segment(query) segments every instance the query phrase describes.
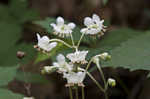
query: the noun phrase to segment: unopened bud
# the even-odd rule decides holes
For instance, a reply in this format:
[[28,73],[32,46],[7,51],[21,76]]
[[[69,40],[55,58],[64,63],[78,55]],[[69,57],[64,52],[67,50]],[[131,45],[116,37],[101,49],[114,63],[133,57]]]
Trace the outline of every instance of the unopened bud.
[[112,87],[116,86],[116,81],[114,79],[110,78],[108,80],[108,85]]
[[17,53],[17,57],[20,59],[24,58],[25,54],[25,52],[19,51]]
[[46,66],[42,69],[44,70],[41,70],[42,75],[43,74],[47,74],[45,73],[49,74],[58,70],[59,69],[55,66]]
[[99,57],[104,60],[110,60],[111,58],[111,56],[106,52],[105,52],[101,54],[100,53]]
[[93,59],[93,61],[95,64],[99,63],[99,57],[95,56]]

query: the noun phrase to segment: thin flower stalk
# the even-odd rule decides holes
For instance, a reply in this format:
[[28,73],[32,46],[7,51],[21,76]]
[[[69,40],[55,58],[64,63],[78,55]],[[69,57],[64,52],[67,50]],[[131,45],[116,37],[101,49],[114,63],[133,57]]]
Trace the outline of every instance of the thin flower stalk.
[[93,81],[102,92],[105,92],[105,90],[98,82],[89,72],[86,72],[87,74]]
[[54,41],[59,42],[65,45],[70,48],[74,48],[75,47],[67,43],[62,40],[58,39],[52,39],[50,40],[49,41],[49,42],[53,42]]
[[85,96],[84,87],[81,87],[82,95],[82,99],[85,99]]
[[72,89],[73,88],[69,87],[69,91],[70,99],[73,99]]

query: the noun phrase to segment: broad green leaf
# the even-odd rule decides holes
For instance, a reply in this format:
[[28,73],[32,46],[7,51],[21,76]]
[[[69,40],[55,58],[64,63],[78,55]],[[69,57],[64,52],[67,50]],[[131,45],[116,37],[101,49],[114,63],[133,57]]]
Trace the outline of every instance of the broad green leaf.
[[112,56],[112,57],[111,61],[110,61],[103,66],[121,67],[127,68],[131,70],[136,70],[140,69],[141,71],[141,69],[146,70],[150,70],[150,52],[149,54],[150,50],[150,43],[149,45],[150,39],[150,32],[145,33],[136,37],[133,38],[125,42],[124,42],[119,46],[111,50],[110,53]]
[[2,89],[1,87],[0,92],[0,99],[23,99],[23,95],[15,93],[12,92],[6,89]]
[[18,66],[14,66],[12,67],[0,67],[0,86],[3,86],[8,84],[8,82],[9,82],[15,78],[16,74],[16,73]]
[[16,77],[17,80],[29,83],[48,83],[49,81],[43,76],[37,73],[24,72],[18,71]]

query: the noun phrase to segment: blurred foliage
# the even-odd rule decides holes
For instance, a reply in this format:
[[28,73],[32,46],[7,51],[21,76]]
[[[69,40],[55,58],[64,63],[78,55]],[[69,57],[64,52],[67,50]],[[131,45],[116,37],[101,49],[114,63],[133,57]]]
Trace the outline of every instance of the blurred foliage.
[[15,54],[18,50],[19,49],[26,52],[27,51],[29,52],[27,57],[33,55],[32,53],[34,53],[34,49],[33,51],[32,48],[29,44],[21,44],[20,42],[18,43],[21,37],[21,33],[22,33],[24,28],[23,25],[25,22],[29,22],[33,20],[37,19],[38,15],[33,9],[28,8],[28,4],[26,0],[11,0],[11,1],[8,6],[0,4],[0,13],[4,15],[1,15],[0,18],[0,33],[1,31],[0,38],[1,38],[0,41],[1,46],[2,46],[0,50],[0,65],[4,66],[7,65],[12,66],[10,65],[15,65],[17,63],[17,59]]
[[9,81],[13,80],[16,75],[17,69],[19,66],[14,66],[12,67],[0,67],[0,78],[1,78],[0,82],[0,86],[4,86],[8,84]]
[[11,99],[9,98],[14,99],[23,99],[23,96],[19,94],[16,94],[6,89],[0,89],[0,98],[3,99]]
[[0,67],[0,99],[10,99],[11,96],[11,99],[19,99],[23,98],[23,96],[18,94],[16,94],[10,91],[6,88],[4,87],[8,85],[8,83],[16,77],[17,67],[18,69],[19,65],[11,67]]
[[[28,44],[24,42],[20,42],[20,40],[24,31],[24,24],[32,21],[38,19],[38,13],[34,10],[28,7],[28,3],[27,0],[10,0],[9,4],[7,5],[0,4],[0,14],[1,12],[0,19],[0,46],[1,44],[0,53],[0,86],[7,86],[9,82],[16,78],[16,72],[17,74],[17,78],[21,78],[18,80],[25,79],[21,72],[17,72],[17,68],[20,66],[15,64],[21,63],[25,63],[29,62],[29,60],[33,59],[34,54],[35,56],[35,51],[33,48],[33,44]],[[21,99],[22,96],[14,93],[2,88],[0,88],[0,99],[7,99],[11,97],[11,99]],[[40,80],[34,79],[32,79],[36,77],[41,79],[41,80],[45,81],[47,81],[38,74],[30,74],[30,82],[36,82],[40,81]],[[27,53],[24,59],[20,61],[16,56],[17,51],[23,51],[25,51],[23,52]]]
[[16,79],[20,81],[22,81],[26,83],[49,83],[48,79],[47,81],[46,78],[42,77],[44,76],[36,73],[26,72],[25,73],[21,71],[17,71],[16,75]]

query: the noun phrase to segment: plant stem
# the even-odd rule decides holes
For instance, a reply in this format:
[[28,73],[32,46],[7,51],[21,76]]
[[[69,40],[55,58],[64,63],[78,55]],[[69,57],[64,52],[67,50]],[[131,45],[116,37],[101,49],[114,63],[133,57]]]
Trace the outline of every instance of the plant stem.
[[78,86],[76,86],[75,91],[76,99],[80,99],[78,97]]
[[85,33],[82,33],[82,34],[79,41],[78,40],[77,48],[78,48],[83,38]]
[[70,34],[72,42],[72,45],[75,46],[74,40],[71,32]]
[[70,86],[69,89],[70,99],[73,99],[72,90],[72,88]]
[[104,92],[105,98],[106,99],[108,99],[108,96],[106,91]]
[[101,68],[99,63],[96,64],[99,71],[101,75],[104,82],[105,90],[107,90],[106,87],[107,85],[104,74]]
[[81,90],[82,90],[82,99],[85,99],[85,95],[84,88],[83,86]]
[[91,59],[86,67],[85,71],[86,70],[87,71],[91,64],[93,60],[93,58],[91,58]]
[[102,92],[105,92],[104,88],[100,85],[94,77],[88,72],[87,73],[87,74],[93,81],[98,87]]
[[109,99],[108,98],[107,92],[106,92],[108,87],[108,83],[107,83],[103,72],[101,68],[99,63],[96,63],[98,69],[101,75],[104,82],[104,88],[105,92],[104,90],[105,99]]
[[55,41],[63,43],[65,45],[70,48],[74,48],[74,46],[71,46],[71,45],[67,43],[62,40],[58,39],[52,39],[48,42],[54,42]]

